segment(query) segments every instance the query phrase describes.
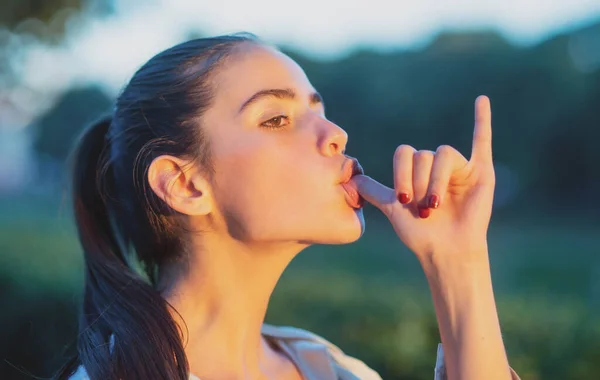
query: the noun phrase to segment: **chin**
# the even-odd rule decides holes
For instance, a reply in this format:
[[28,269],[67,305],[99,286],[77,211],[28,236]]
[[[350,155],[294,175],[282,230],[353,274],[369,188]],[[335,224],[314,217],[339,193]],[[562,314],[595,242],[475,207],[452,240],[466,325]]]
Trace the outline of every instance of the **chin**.
[[351,211],[354,215],[348,218],[343,218],[334,224],[330,224],[327,228],[322,229],[326,234],[318,244],[348,244],[357,241],[363,234],[365,230],[365,224],[362,207],[361,209],[351,209]]

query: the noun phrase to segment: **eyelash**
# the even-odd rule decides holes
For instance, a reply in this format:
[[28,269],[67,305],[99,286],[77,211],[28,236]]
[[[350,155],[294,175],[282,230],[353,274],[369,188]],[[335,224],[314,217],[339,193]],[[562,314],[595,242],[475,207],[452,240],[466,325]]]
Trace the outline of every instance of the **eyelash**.
[[282,125],[274,126],[268,125],[269,123],[275,121],[273,120],[283,119],[287,121],[289,124],[289,117],[285,115],[279,115],[277,116],[272,118],[262,123],[261,124],[262,127],[269,129],[282,129],[286,127],[288,125]]

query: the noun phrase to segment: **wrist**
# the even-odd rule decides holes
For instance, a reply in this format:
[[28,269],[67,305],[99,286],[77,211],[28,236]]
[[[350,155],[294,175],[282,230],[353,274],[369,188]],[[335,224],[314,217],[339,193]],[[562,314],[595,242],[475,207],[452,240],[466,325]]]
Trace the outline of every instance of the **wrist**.
[[487,247],[483,246],[473,250],[461,252],[447,252],[433,253],[419,259],[431,291],[434,301],[441,302],[447,306],[455,305],[462,309],[468,305],[486,300],[493,300],[493,293],[490,268]]
[[445,361],[449,378],[482,378],[483,374],[493,374],[494,378],[507,378],[508,365],[504,348],[493,292],[488,256],[487,245],[482,245],[471,250],[459,250],[446,249],[419,258],[430,287],[442,342],[446,356]]
[[489,271],[489,259],[487,243],[482,243],[474,244],[468,247],[463,246],[459,247],[454,247],[450,245],[440,249],[435,249],[423,255],[418,255],[418,259],[427,277],[432,276],[450,275],[455,272],[467,274],[470,272],[480,273],[482,270]]
[[430,289],[443,343],[448,344],[452,347],[459,342],[477,336],[482,333],[486,335],[491,331],[499,328],[493,291],[489,261],[480,258],[468,261],[452,259],[451,254],[440,258],[433,256],[427,263],[423,263],[423,267]]

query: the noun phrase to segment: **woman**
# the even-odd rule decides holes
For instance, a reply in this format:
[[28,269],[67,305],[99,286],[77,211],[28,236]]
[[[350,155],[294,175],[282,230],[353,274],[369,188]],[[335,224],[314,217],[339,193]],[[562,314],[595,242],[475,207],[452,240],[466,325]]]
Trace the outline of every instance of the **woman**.
[[243,34],[189,41],[158,54],[139,69],[117,99],[113,115],[86,130],[75,156],[73,200],[79,235],[85,254],[85,289],[78,345],[78,358],[58,377],[109,379],[380,379],[374,371],[318,336],[298,329],[263,324],[269,298],[279,277],[295,255],[312,244],[341,244],[356,241],[364,231],[363,198],[380,209],[389,219],[401,240],[416,254],[430,283],[445,354],[439,349],[436,379],[511,379],[511,375],[503,345],[492,290],[486,240],[494,188],[489,100],[478,97],[472,159],[468,161],[452,147],[442,146],[434,153],[400,145],[394,156],[394,189],[387,188],[362,173],[357,161],[345,155],[347,133],[325,117],[323,101],[295,61],[250,35]]

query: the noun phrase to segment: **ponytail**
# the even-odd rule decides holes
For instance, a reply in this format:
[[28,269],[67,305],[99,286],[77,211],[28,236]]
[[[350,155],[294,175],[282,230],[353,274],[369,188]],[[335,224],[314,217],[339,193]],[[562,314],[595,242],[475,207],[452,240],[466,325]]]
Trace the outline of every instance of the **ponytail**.
[[[157,291],[128,265],[126,248],[122,243],[122,234],[114,229],[111,222],[111,207],[118,207],[118,194],[114,194],[114,181],[110,155],[110,143],[107,138],[112,121],[110,117],[97,122],[85,131],[75,151],[73,173],[73,204],[79,238],[84,252],[85,280],[82,310],[77,344],[78,348],[78,361],[85,369],[91,380],[144,379],[162,379],[187,380],[189,370],[183,347],[181,331],[169,312],[169,306]],[[62,376],[74,369],[72,365],[66,365]]]
[[[92,380],[144,379],[188,380],[188,365],[183,346],[183,334],[172,316],[170,306],[151,284],[156,284],[161,265],[180,259],[185,252],[187,237],[187,220],[172,209],[149,188],[147,171],[155,157],[165,154],[180,157],[195,157],[208,174],[213,173],[210,144],[198,122],[212,105],[216,92],[213,79],[219,69],[241,44],[261,44],[252,34],[239,34],[196,39],[179,44],[157,54],[137,70],[115,101],[113,117],[100,120],[85,131],[75,152],[73,172],[73,200],[76,223],[85,259],[85,283],[77,346],[78,355],[58,375],[60,380],[72,373],[77,364],[81,364]],[[133,270],[129,260],[145,272],[144,277]]]

